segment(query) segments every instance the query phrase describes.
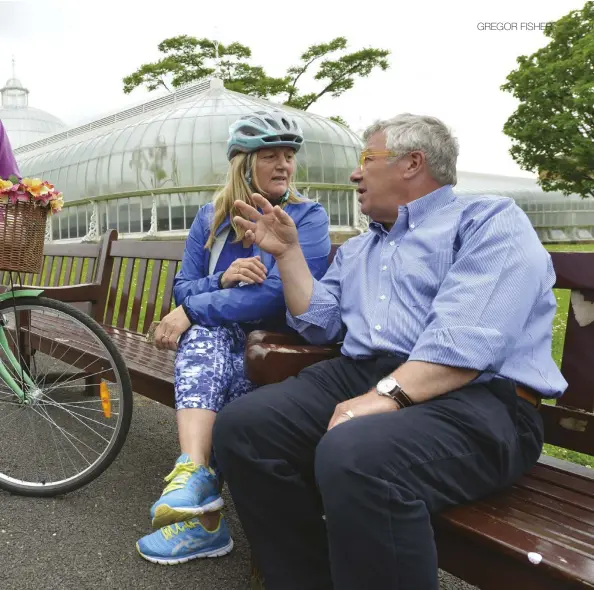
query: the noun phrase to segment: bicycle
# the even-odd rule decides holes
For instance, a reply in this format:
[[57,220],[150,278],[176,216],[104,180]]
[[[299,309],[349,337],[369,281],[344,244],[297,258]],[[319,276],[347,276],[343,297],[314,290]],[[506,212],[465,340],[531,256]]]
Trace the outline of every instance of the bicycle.
[[[93,319],[72,305],[44,297],[42,288],[23,287],[10,290],[0,295],[0,488],[19,495],[46,497],[68,493],[80,488],[98,477],[113,461],[123,446],[132,418],[132,387],[130,377],[123,358],[103,328]],[[13,435],[7,430],[13,427]]]

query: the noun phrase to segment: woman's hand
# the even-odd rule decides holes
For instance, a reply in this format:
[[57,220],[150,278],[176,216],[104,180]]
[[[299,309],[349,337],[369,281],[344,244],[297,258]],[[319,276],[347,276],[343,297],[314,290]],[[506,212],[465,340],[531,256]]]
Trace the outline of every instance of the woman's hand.
[[161,350],[167,349],[175,351],[179,340],[182,334],[190,328],[191,323],[182,306],[179,306],[162,319],[155,331],[154,339],[154,343],[157,348]]
[[290,216],[278,206],[273,207],[270,202],[256,192],[252,197],[254,203],[261,208],[262,214],[253,207],[242,201],[236,201],[235,205],[248,219],[237,216],[233,218],[236,224],[246,231],[245,239],[248,243],[255,244],[265,251],[271,254],[276,258],[282,257],[288,251],[299,246],[298,233],[295,224]]
[[221,278],[221,284],[223,288],[233,287],[240,282],[244,282],[250,284],[261,284],[266,279],[267,269],[265,265],[260,260],[260,256],[244,258],[234,260],[227,270],[223,274]]

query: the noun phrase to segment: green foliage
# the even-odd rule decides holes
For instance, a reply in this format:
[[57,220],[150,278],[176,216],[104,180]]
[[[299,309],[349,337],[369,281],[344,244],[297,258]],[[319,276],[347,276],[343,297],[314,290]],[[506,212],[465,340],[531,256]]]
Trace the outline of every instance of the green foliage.
[[559,190],[565,194],[576,193],[586,197],[594,194],[594,1],[587,1],[582,10],[573,11],[555,22],[547,25],[545,35],[550,38],[549,44],[528,57],[522,56],[517,59],[519,67],[510,73],[502,89],[513,94],[520,102],[517,109],[504,125],[504,131],[513,141],[510,154],[522,168],[539,174],[539,183],[545,191]]
[[350,128],[348,124],[342,117],[338,116],[332,116],[328,118],[345,127]]
[[[335,59],[324,59],[334,52],[346,49],[347,41],[345,37],[338,37],[328,43],[324,43],[310,46],[301,56],[301,65],[288,68],[288,73],[292,78],[288,87],[288,96],[285,104],[289,106],[303,110],[307,110],[310,106],[325,94],[337,97],[354,86],[355,78],[369,76],[374,69],[379,67],[384,72],[389,66],[387,56],[391,53],[386,50],[370,48],[343,55]],[[309,69],[313,64],[322,59],[314,79],[323,82],[322,87],[320,91],[300,95],[297,86],[300,79]]]
[[[123,79],[125,94],[140,86],[145,86],[150,92],[162,86],[168,90],[192,82],[199,81],[215,75],[222,79],[226,89],[263,98],[282,95],[284,105],[305,110],[326,94],[337,97],[353,87],[357,78],[367,77],[377,68],[385,71],[389,66],[387,58],[390,52],[386,50],[368,48],[336,57],[335,52],[346,50],[347,40],[343,37],[337,37],[329,42],[310,46],[301,56],[301,64],[288,68],[286,76],[278,78],[268,76],[262,67],[250,65],[251,49],[237,42],[224,45],[212,40],[182,35],[162,41],[157,48],[166,56],[154,63],[143,64],[138,70]],[[315,63],[318,68],[312,79],[321,83],[321,87],[315,92],[301,93],[299,86],[305,74],[310,74]],[[347,124],[339,117],[340,124]]]
[[182,35],[165,40],[158,45],[158,50],[166,56],[160,61],[143,65],[135,72],[123,79],[125,93],[129,93],[136,88],[144,85],[150,92],[161,86],[169,90],[166,80],[171,79],[170,85],[174,88],[210,77],[216,73],[230,90],[261,97],[274,96],[284,91],[288,80],[268,77],[261,67],[250,66],[246,61],[251,57],[251,49],[239,43],[224,45],[208,39],[199,39],[185,35]]

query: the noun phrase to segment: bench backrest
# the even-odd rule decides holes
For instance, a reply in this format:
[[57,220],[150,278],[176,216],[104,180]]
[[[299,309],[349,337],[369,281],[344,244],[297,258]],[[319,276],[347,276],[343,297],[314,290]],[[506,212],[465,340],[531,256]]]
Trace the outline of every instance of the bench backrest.
[[111,259],[113,264],[107,296],[103,309],[103,320],[105,324],[141,333],[146,333],[151,323],[159,320],[173,309],[173,284],[175,276],[180,267],[186,241],[146,241],[122,240],[114,242],[111,247]]
[[19,278],[15,272],[0,271],[0,285],[5,287],[11,285],[11,273],[13,281],[24,285],[53,286],[64,286],[95,282],[104,275],[105,267],[108,262],[109,244],[118,237],[116,230],[111,230],[103,235],[99,243],[46,244],[44,248],[44,257],[41,274],[22,274]]
[[593,376],[594,364],[594,252],[551,252],[556,275],[555,289],[570,289],[569,303],[562,358],[561,370],[568,384],[568,388],[555,406],[543,405],[542,412],[545,428],[546,441],[557,446],[589,454],[594,456],[594,380]]

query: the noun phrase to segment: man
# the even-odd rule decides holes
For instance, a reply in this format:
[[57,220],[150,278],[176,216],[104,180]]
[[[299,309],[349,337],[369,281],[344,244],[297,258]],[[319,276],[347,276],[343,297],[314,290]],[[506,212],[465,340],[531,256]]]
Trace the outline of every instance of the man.
[[262,212],[237,204],[248,219],[234,218],[249,239],[276,257],[284,288],[290,323],[311,343],[343,341],[342,357],[308,367],[296,377],[261,389],[231,404],[219,415],[214,434],[216,454],[268,590],[438,590],[437,556],[429,514],[475,499],[512,484],[538,460],[543,442],[543,424],[537,408],[541,397],[560,397],[567,385],[551,357],[552,321],[557,307],[552,290],[555,278],[550,258],[523,212],[508,198],[496,196],[454,196],[458,144],[444,124],[435,118],[406,114],[373,125],[365,134],[367,144],[351,180],[357,183],[362,212],[372,219],[369,232],[345,242],[323,280],[313,280],[300,250],[294,226],[285,213],[256,197]]

